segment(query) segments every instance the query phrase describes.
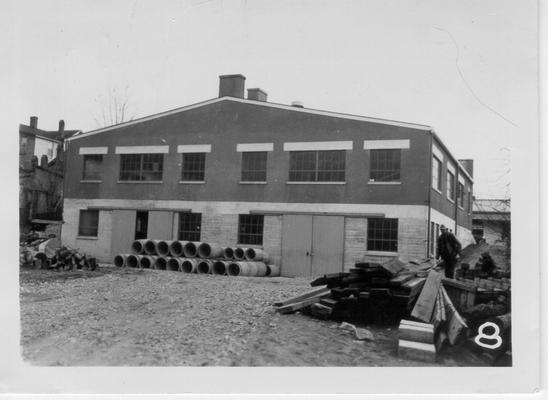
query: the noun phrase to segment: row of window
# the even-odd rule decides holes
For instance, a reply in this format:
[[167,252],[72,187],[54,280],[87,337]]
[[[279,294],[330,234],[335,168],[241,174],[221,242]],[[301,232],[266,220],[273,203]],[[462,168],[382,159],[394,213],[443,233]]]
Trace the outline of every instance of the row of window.
[[[446,195],[448,199],[454,202],[457,201],[458,206],[464,209],[465,201],[465,189],[464,184],[459,181],[455,187],[455,174],[448,169],[446,177],[447,186],[446,189]],[[441,193],[442,191],[442,162],[435,156],[432,157],[432,187]],[[468,191],[467,210],[470,211],[472,206],[472,198],[470,190]]]
[[[397,252],[398,246],[398,219],[388,218],[369,218],[367,225],[367,251]],[[240,214],[238,224],[238,243],[249,245],[263,245],[264,216],[253,214]],[[177,240],[192,241],[201,241],[201,235],[202,213],[179,213],[179,226]],[[80,210],[78,235],[82,237],[98,237],[99,214],[99,210]],[[146,238],[147,215],[143,215],[147,211],[137,211],[137,215],[135,233],[135,239],[141,239]]]
[[[346,150],[326,150],[324,151],[289,151],[289,182],[345,182]],[[163,174],[163,154],[120,154],[119,181],[161,181]],[[370,181],[379,182],[399,182],[401,178],[401,149],[379,149],[370,151]],[[241,182],[267,182],[267,160],[268,152],[264,151],[257,152],[242,152],[241,175]],[[206,153],[182,153],[181,181],[205,181],[205,175]],[[101,167],[104,155],[92,154],[83,155],[83,181],[97,181],[102,179]]]

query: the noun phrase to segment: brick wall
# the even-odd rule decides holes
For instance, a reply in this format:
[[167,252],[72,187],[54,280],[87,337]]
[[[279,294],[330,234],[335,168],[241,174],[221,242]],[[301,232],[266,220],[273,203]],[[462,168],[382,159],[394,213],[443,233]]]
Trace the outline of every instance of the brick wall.
[[221,246],[234,246],[237,244],[238,236],[238,214],[222,214],[216,213],[210,210],[210,212],[202,213],[202,225],[201,240],[207,242],[215,243]]
[[344,271],[347,271],[351,268],[353,268],[355,263],[362,260],[366,249],[366,218],[345,217],[344,244]]
[[281,254],[282,232],[282,216],[264,216],[264,224],[263,245],[264,249],[269,255],[270,263],[280,266],[281,262]]

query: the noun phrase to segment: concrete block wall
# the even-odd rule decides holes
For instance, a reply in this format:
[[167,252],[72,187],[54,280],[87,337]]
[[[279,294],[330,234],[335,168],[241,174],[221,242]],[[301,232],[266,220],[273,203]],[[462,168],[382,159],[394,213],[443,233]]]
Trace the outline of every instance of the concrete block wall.
[[264,219],[263,248],[269,255],[270,259],[270,263],[280,266],[281,264],[282,231],[282,216],[265,216]]
[[212,212],[202,213],[201,236],[201,240],[207,242],[215,243],[221,246],[234,246],[237,244],[238,236],[238,214],[223,214]]
[[78,200],[74,201],[65,201],[64,206],[64,222],[61,234],[61,243],[70,247],[80,249],[78,250],[91,256],[96,257],[99,262],[108,263],[112,262],[110,253],[112,225],[112,211],[104,210],[99,210],[98,235],[96,238],[88,238],[78,237],[79,215],[81,209],[86,209],[88,205],[85,200]]
[[398,252],[402,260],[407,260],[421,259],[426,257],[427,243],[427,234],[428,236],[427,223],[425,220],[412,218],[400,218],[399,223]]
[[362,217],[345,217],[344,242],[344,271],[347,271],[351,268],[353,268],[355,263],[363,260],[364,254],[366,250],[366,218]]

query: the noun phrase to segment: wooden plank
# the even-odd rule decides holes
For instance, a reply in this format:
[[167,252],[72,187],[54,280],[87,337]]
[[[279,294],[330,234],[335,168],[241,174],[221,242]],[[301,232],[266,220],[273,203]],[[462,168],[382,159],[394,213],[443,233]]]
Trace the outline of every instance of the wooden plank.
[[332,313],[333,309],[331,307],[324,305],[320,303],[312,303],[310,307],[310,314],[317,317],[325,319],[330,317]]
[[328,298],[323,298],[320,300],[320,304],[325,305],[329,307],[334,308],[338,303],[338,301],[334,299]]
[[395,286],[393,287],[400,286],[409,281],[415,277],[415,273],[402,273],[389,280],[389,286]]
[[434,363],[436,360],[436,350],[434,344],[429,344],[423,343],[404,340],[400,339],[398,343],[398,356],[404,358]]
[[409,325],[426,328],[431,327],[432,327],[432,324],[409,320],[403,319],[400,322],[400,324]]
[[447,320],[446,329],[447,334],[450,345],[454,345],[465,335],[468,328],[466,324],[458,312],[455,308],[443,286],[441,287],[446,307]]
[[426,281],[413,310],[411,314],[413,317],[421,321],[426,322],[430,321],[441,282],[442,275],[435,271],[430,271]]
[[322,295],[326,293],[330,293],[330,290],[326,288],[318,288],[289,299],[279,302],[274,303],[273,305],[279,307],[289,304],[304,300],[311,297],[315,297],[319,295]]
[[415,342],[428,343],[434,344],[434,328],[432,325],[426,326],[418,326],[414,325],[406,324],[402,322],[398,329],[399,339],[411,341]]
[[276,308],[276,311],[283,314],[291,313],[313,304],[319,302],[322,297],[329,296],[329,291],[327,293],[309,298],[305,299],[301,301],[289,304]]
[[405,264],[399,260],[400,259],[396,257],[381,265],[382,269],[388,272],[390,278],[391,278],[395,276],[400,272],[405,269]]

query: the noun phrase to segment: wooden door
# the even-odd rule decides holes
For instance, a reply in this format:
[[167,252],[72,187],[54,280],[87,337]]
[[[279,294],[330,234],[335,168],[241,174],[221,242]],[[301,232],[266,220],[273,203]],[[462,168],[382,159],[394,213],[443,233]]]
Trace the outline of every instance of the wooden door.
[[173,212],[169,211],[149,211],[148,220],[148,239],[163,240],[173,240]]
[[315,277],[330,273],[343,272],[344,232],[344,216],[314,216],[312,227],[312,259],[311,263],[312,267],[311,275]]
[[307,276],[311,276],[311,266],[312,224],[312,215],[284,215],[282,223],[282,254],[281,275],[286,277]]
[[111,249],[111,259],[113,259],[115,255],[131,253],[131,245],[134,239],[135,230],[136,212],[133,210],[113,210],[112,212]]

